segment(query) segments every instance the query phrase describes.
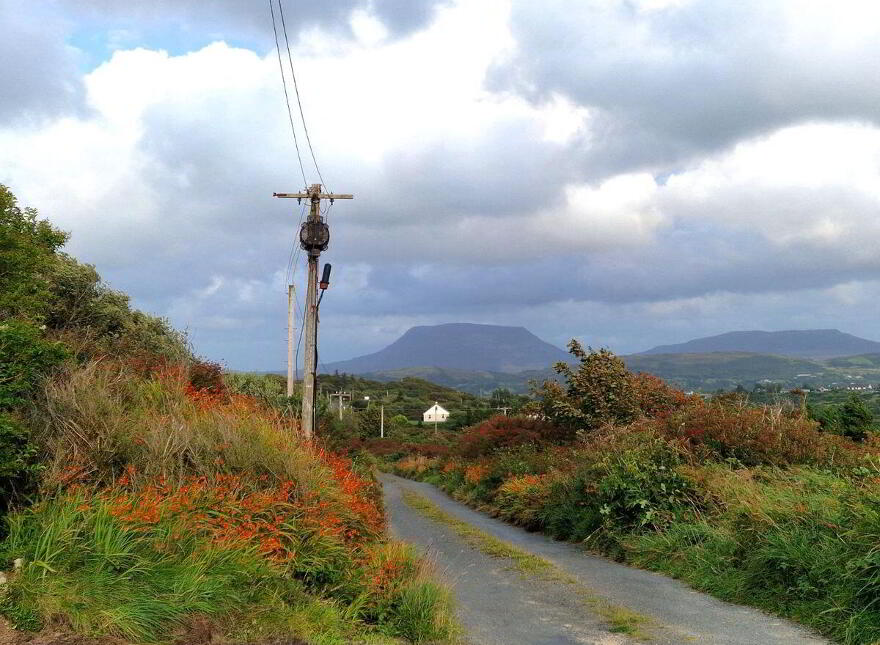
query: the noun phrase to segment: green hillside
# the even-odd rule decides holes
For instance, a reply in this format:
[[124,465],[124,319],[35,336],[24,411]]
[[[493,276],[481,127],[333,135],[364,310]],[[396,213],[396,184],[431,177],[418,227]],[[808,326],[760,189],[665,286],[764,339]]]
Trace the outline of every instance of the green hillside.
[[880,354],[873,353],[871,354],[863,354],[851,356],[840,357],[826,360],[825,364],[832,367],[843,368],[851,368],[862,369],[864,368],[880,370]]
[[628,368],[637,372],[648,372],[688,389],[707,391],[718,389],[729,389],[739,384],[748,385],[764,380],[789,382],[793,379],[807,379],[822,378],[828,369],[818,361],[780,356],[740,352],[713,352],[707,353],[636,355],[624,357]]

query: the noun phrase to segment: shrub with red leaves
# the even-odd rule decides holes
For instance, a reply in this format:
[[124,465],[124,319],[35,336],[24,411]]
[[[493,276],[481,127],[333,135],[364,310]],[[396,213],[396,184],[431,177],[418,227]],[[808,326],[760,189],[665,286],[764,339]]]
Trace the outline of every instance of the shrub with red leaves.
[[573,438],[572,432],[539,419],[517,416],[497,415],[467,430],[459,439],[455,450],[461,455],[470,458],[486,455],[500,448],[517,446],[529,443],[562,442]]
[[700,399],[699,395],[689,395],[671,386],[659,377],[646,373],[631,374],[630,383],[631,393],[641,414],[648,417],[656,417],[663,418]]
[[869,452],[866,448],[839,436],[821,432],[816,423],[798,412],[770,406],[750,406],[745,401],[727,400],[707,402],[697,398],[673,413],[639,422],[657,429],[668,437],[681,441],[687,449],[700,459],[735,459],[746,465],[770,464],[774,465],[805,464],[823,465],[830,464],[844,465],[858,463],[863,455]]
[[221,365],[215,362],[198,360],[192,363],[189,370],[189,383],[193,390],[200,391],[206,391],[216,395],[225,393],[226,389],[223,379],[223,369]]

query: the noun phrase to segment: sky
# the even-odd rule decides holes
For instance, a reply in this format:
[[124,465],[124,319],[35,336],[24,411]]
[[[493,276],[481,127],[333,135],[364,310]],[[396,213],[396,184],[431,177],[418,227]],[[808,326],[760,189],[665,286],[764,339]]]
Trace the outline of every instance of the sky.
[[[571,338],[623,353],[733,330],[835,328],[880,341],[876,306],[880,292],[880,4],[869,0],[398,0],[282,0],[302,105],[319,168],[330,190],[356,195],[330,208],[331,244],[321,260],[333,263],[332,283],[321,306],[320,361],[339,360],[378,350],[414,325],[462,321],[523,326],[560,347]],[[305,289],[305,258],[293,251],[302,207],[271,195],[304,187],[286,109],[268,3],[254,0],[157,0],[145,4],[106,0],[0,0],[0,182],[71,235],[67,252],[95,266],[109,284],[130,294],[135,305],[187,330],[197,353],[235,369],[278,370],[286,361],[286,285],[291,275],[301,294]],[[295,122],[307,183],[319,181],[299,121]]]

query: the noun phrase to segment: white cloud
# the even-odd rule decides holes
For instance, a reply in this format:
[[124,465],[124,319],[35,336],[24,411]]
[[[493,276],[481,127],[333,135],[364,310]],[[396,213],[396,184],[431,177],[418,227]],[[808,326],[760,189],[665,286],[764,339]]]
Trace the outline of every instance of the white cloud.
[[824,250],[838,255],[842,261],[867,261],[880,268],[880,262],[868,248],[880,243],[880,223],[875,215],[880,209],[880,128],[858,123],[813,123],[786,128],[737,145],[732,151],[703,160],[693,168],[670,177],[658,201],[666,213],[682,219],[711,221],[730,230],[743,230],[762,235],[768,242],[781,247]]

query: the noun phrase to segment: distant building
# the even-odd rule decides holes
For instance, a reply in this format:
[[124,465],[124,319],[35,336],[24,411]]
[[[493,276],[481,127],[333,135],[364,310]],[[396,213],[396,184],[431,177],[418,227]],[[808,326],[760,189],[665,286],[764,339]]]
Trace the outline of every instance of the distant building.
[[436,402],[433,406],[423,413],[423,420],[425,423],[444,422],[448,419],[450,413]]

